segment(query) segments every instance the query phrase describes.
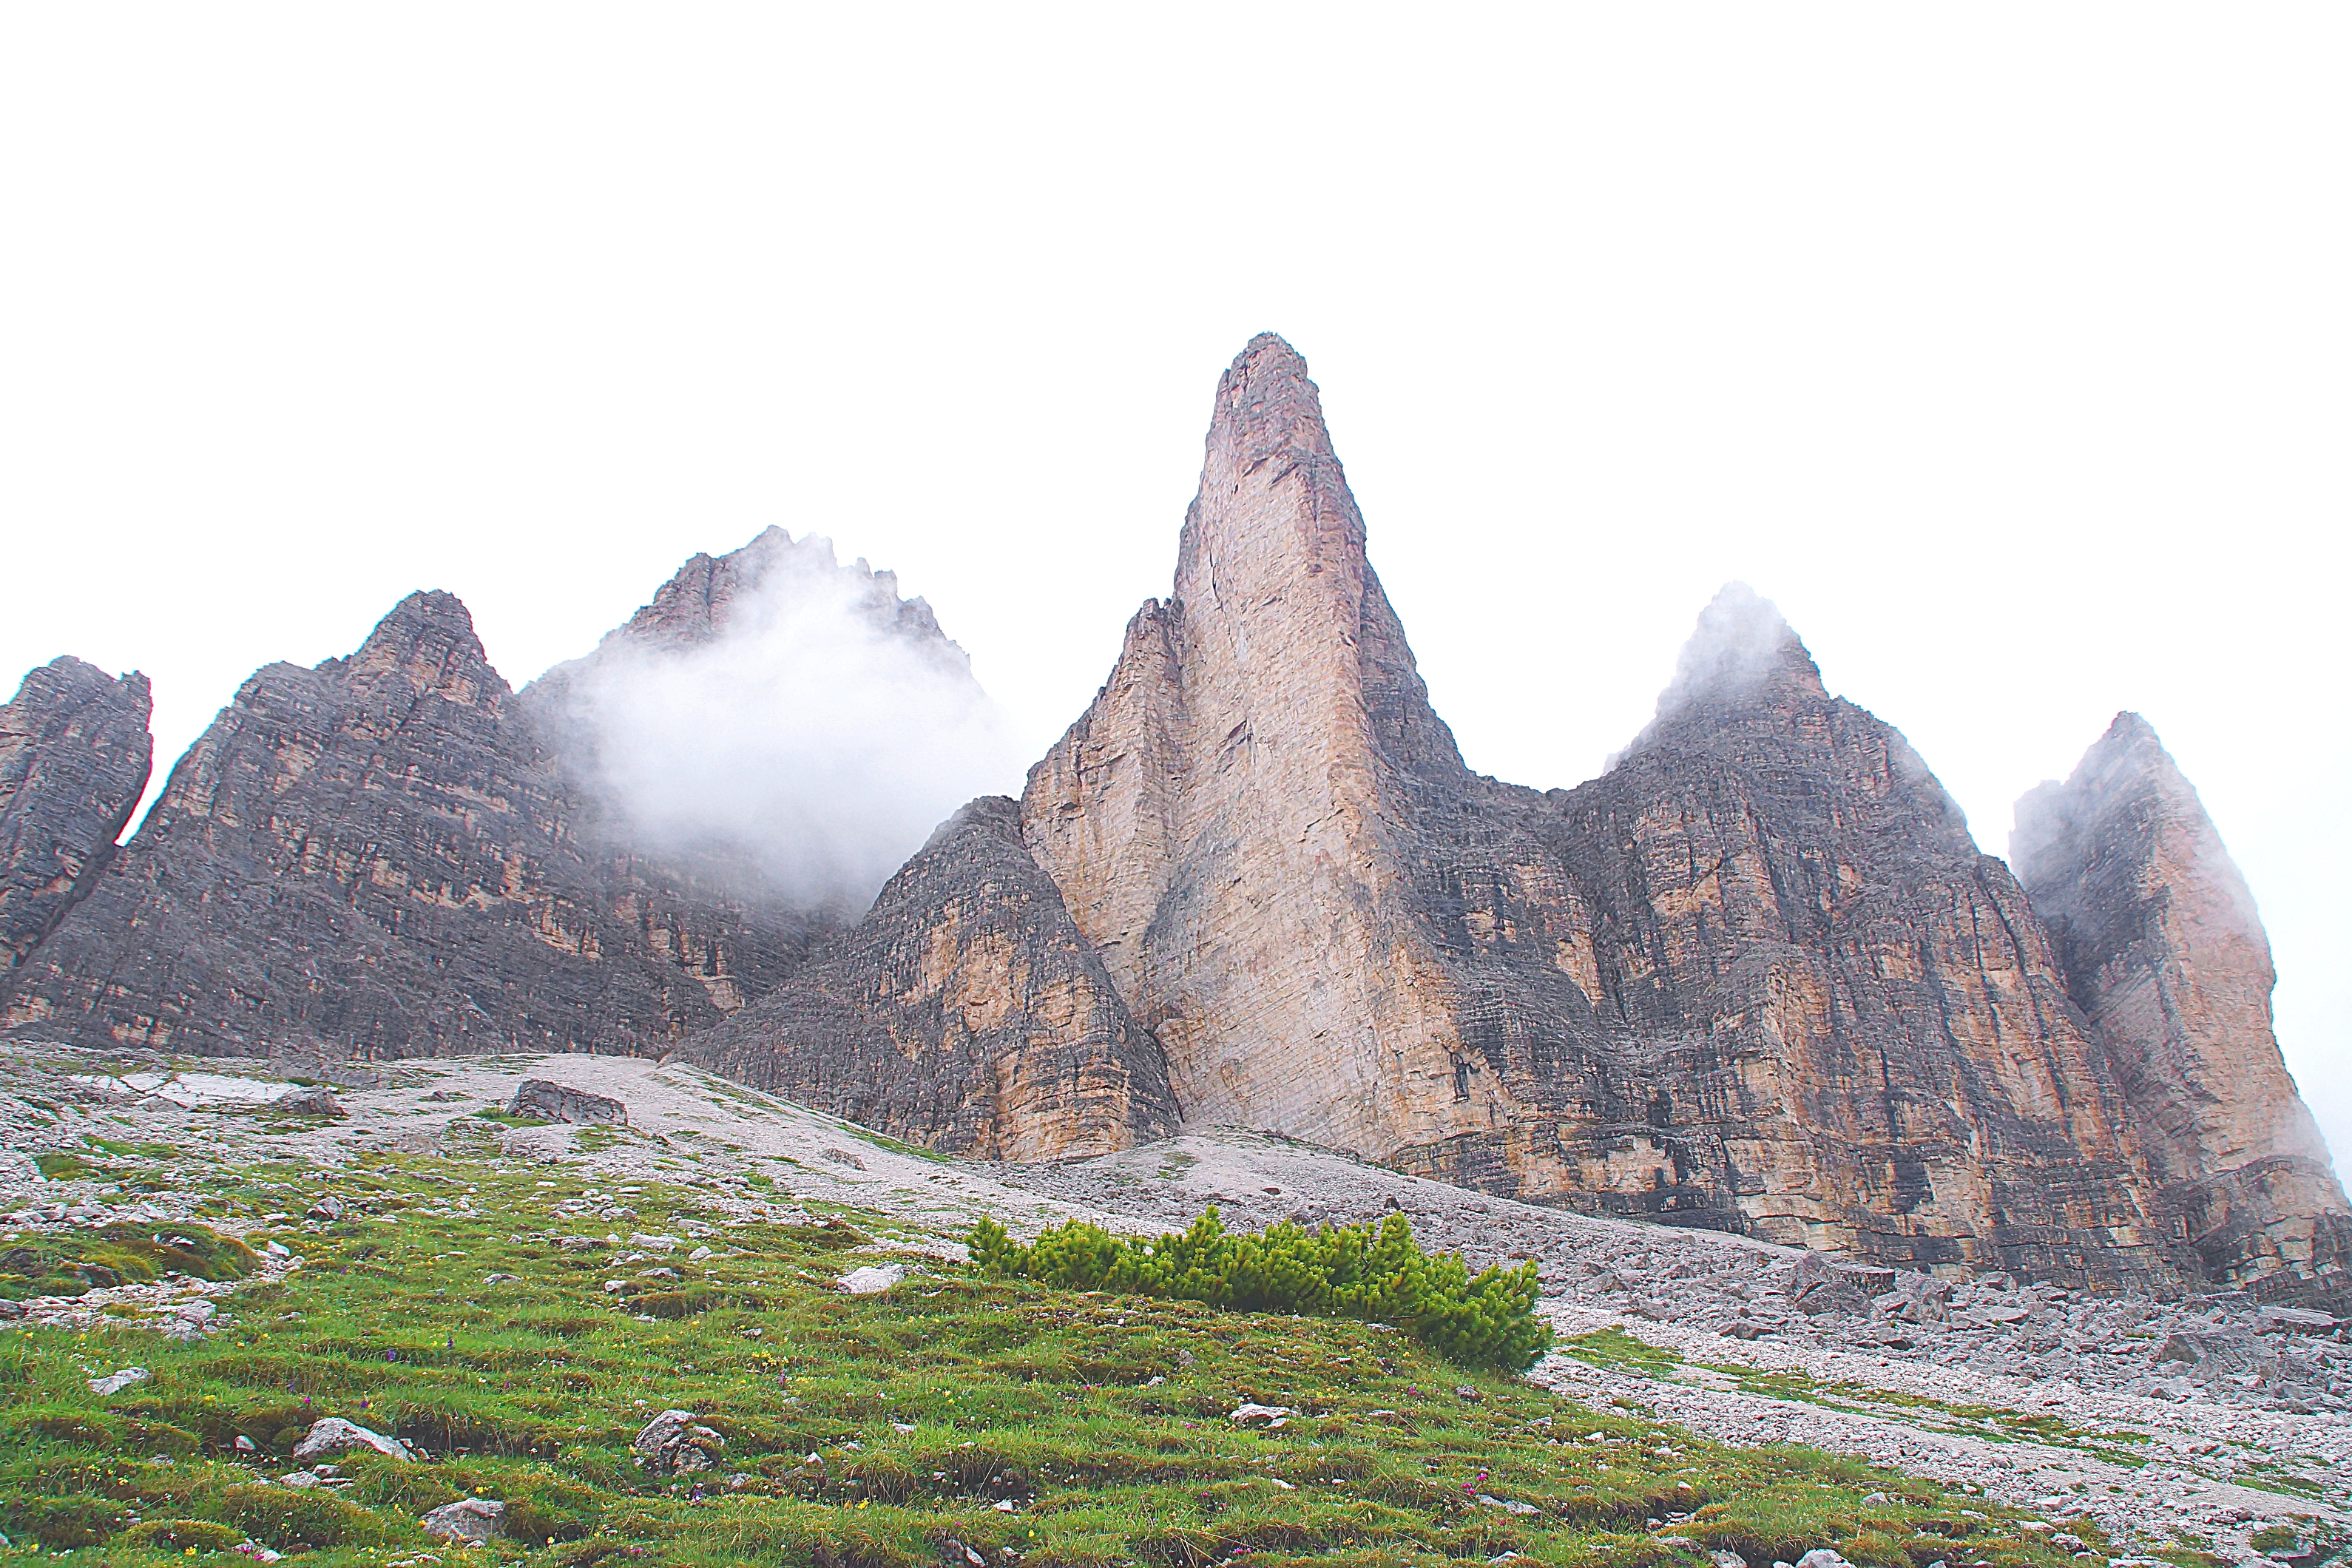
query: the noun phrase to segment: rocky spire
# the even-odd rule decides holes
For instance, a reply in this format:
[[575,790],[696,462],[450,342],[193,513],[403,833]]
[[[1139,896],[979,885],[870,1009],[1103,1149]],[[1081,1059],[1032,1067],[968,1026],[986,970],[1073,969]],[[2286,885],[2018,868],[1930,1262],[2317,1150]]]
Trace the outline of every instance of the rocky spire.
[[0,709],[0,971],[21,963],[87,894],[113,855],[117,840],[147,785],[152,761],[151,701],[147,678],[135,672],[116,679],[77,658],[65,657],[27,672],[15,698]]
[[2273,962],[2253,898],[2193,788],[2142,717],[2123,711],[2064,783],[2046,782],[2018,802],[2011,858],[2053,942],[2072,997],[2092,1022],[2127,1094],[2134,1125],[2161,1183],[2166,1215],[2213,1277],[2247,1283],[2284,1270],[2312,1276],[2323,1261],[2352,1266],[2352,1210],[2328,1166],[2326,1148],[2286,1068],[2272,1026]]

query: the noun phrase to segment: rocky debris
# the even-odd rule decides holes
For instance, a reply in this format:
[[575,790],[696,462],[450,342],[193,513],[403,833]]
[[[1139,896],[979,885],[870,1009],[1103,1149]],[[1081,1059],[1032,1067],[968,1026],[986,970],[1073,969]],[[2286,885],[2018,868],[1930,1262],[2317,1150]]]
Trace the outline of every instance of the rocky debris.
[[1244,1401],[1231,1413],[1229,1419],[1234,1426],[1243,1427],[1258,1426],[1270,1429],[1281,1427],[1299,1413],[1295,1409]]
[[605,831],[603,809],[562,751],[562,733],[488,666],[464,606],[448,594],[418,593],[396,605],[353,655],[307,669],[278,663],[256,673],[173,770],[162,797],[66,921],[10,973],[0,1024],[47,1040],[228,1056],[301,1049],[336,1059],[540,1048],[652,1052],[714,1023],[790,973],[826,920],[712,866],[684,869],[640,854]]
[[712,1428],[698,1424],[694,1412],[672,1409],[665,1411],[645,1425],[631,1446],[638,1466],[656,1476],[708,1471],[716,1468],[717,1458],[726,1446],[723,1437]]
[[22,963],[88,893],[115,853],[115,846],[148,782],[152,763],[151,700],[147,679],[135,673],[117,678],[68,656],[27,672],[13,700],[0,706],[0,973]]
[[299,1464],[330,1458],[340,1453],[363,1447],[397,1460],[409,1461],[415,1457],[409,1445],[400,1438],[384,1436],[343,1418],[329,1416],[315,1422],[294,1449],[291,1458]]
[[853,1270],[840,1279],[838,1288],[845,1293],[853,1295],[868,1295],[885,1293],[904,1280],[906,1270],[901,1265],[891,1265],[862,1267]]
[[949,1152],[1021,1161],[1076,1157],[1124,1146],[1173,1131],[1179,1113],[1158,1041],[1137,1023],[1064,905],[1060,892],[1024,844],[1014,802],[988,796],[964,806],[884,888],[866,916],[816,953],[800,974],[724,1025],[688,1043],[687,1053],[723,1073],[899,1137]]
[[326,1194],[311,1204],[306,1211],[306,1217],[324,1223],[332,1223],[343,1218],[347,1207],[339,1197],[332,1194]]
[[266,1109],[281,1114],[341,1118],[348,1114],[331,1090],[322,1084],[291,1089],[268,1103]]
[[101,1397],[109,1397],[129,1387],[149,1381],[151,1374],[147,1368],[135,1366],[122,1369],[104,1376],[87,1380],[91,1393]]
[[507,1108],[509,1115],[534,1117],[553,1122],[608,1126],[628,1126],[628,1108],[617,1100],[572,1088],[545,1079],[527,1079],[517,1088]]
[[507,1505],[501,1501],[469,1496],[432,1510],[420,1519],[420,1528],[432,1539],[446,1542],[484,1542],[502,1534]]
[[2189,784],[2143,718],[2121,712],[2063,784],[2049,781],[2019,801],[2011,858],[2053,940],[2070,994],[2103,1041],[2158,1184],[2153,1206],[2183,1238],[2174,1260],[2189,1275],[2254,1289],[2271,1299],[2301,1293],[2352,1305],[2352,1210],[2315,1125],[2285,1067],[2272,1027],[2273,959],[2252,894]]

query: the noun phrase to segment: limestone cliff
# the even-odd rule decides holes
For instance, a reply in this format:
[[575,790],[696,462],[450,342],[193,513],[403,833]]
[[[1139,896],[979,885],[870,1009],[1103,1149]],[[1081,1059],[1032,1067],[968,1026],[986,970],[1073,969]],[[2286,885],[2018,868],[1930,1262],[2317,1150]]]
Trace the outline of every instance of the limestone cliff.
[[2071,996],[2100,1036],[2159,1185],[2154,1207],[2189,1270],[2276,1295],[2321,1282],[2352,1293],[2352,1208],[2329,1165],[2325,1144],[2285,1067],[2272,1027],[2273,960],[2252,894],[2190,785],[2144,719],[2121,712],[2065,783],[2048,782],[2019,801],[2011,854],[2036,910],[2050,930]]
[[151,704],[147,679],[135,672],[118,679],[69,656],[27,672],[15,698],[0,709],[0,954],[2,970],[20,964],[89,891],[113,856],[116,843],[147,785],[152,763]]
[[2000,862],[1978,855],[1951,801],[1892,729],[1824,692],[1810,658],[1769,606],[1736,592],[1710,609],[1653,725],[1609,773],[1576,791],[1541,795],[1471,774],[1429,702],[1396,616],[1366,558],[1363,526],[1297,354],[1272,336],[1255,340],[1223,379],[1170,601],[1144,605],[1097,701],[1032,772],[1023,799],[1023,832],[1136,1017],[1162,1042],[1177,1099],[1191,1120],[1244,1122],[1513,1195],[1741,1229],[1907,1262],[1976,1261],[2083,1281],[2147,1278],[2154,1270],[2117,1093],[2067,1002],[2046,942]]
[[257,672],[173,770],[161,799],[78,910],[9,978],[5,1024],[41,1037],[240,1055],[305,1049],[396,1056],[511,1048],[655,1050],[713,1023],[789,973],[807,942],[806,916],[744,900],[577,832],[583,809],[564,770],[485,656],[463,605],[448,595],[418,593],[394,607],[355,654],[306,669],[280,663]]
[[950,1152],[1015,1160],[1067,1159],[1105,1152],[1174,1131],[1178,1119],[1159,1044],[1134,1022],[1090,945],[1079,935],[1055,887],[1023,845],[1014,802],[986,796],[955,815],[887,886],[857,926],[828,943],[801,973],[688,1047],[690,1054],[729,1074],[890,1133]]

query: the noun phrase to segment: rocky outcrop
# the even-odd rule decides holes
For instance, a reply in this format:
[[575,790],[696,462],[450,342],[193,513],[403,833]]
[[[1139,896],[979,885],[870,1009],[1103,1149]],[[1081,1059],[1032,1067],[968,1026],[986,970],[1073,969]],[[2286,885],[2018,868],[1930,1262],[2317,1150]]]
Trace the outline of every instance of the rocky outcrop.
[[643,858],[582,828],[596,813],[484,654],[464,606],[447,594],[418,593],[395,606],[354,655],[306,669],[280,663],[256,673],[174,769],[160,800],[79,910],[12,977],[4,1020],[18,1031],[88,1044],[121,1043],[208,1054],[425,1055],[517,1047],[656,1052],[711,1024],[787,974],[805,949],[808,918]]
[[1012,1160],[1063,1159],[1104,1152],[1173,1131],[1178,1119],[1159,1044],[1134,1021],[1092,948],[1072,921],[1057,889],[1023,844],[1014,802],[987,796],[961,810],[887,885],[863,920],[824,947],[797,976],[716,1030],[689,1043],[689,1054],[728,1074],[876,1129],[945,1151]]
[[136,672],[116,679],[77,658],[62,658],[27,673],[14,699],[0,709],[0,971],[19,965],[88,893],[113,856],[116,844],[147,784],[152,763],[149,682]]
[[2121,1098],[2066,1000],[2049,947],[2005,868],[1977,852],[1952,802],[1894,730],[1824,691],[1811,658],[1770,606],[1735,588],[1707,611],[1652,725],[1608,773],[1575,791],[1540,794],[1471,774],[1430,704],[1397,619],[1365,557],[1364,531],[1299,357],[1271,336],[1254,341],[1221,383],[1199,495],[1186,519],[1172,598],[1143,607],[1097,701],[1030,774],[1023,830],[1139,1022],[1157,1035],[1188,1118],[1262,1127],[1499,1194],[1743,1231],[1902,1263],[1985,1262],[2064,1279],[2114,1281],[2158,1273],[2137,1202]]
[[2315,1288],[2352,1295],[2352,1214],[2319,1133],[2286,1068],[2272,1026],[2273,959],[2252,895],[2195,793],[2144,719],[2121,712],[2066,782],[2047,782],[2019,801],[2011,858],[2053,941],[2069,993],[2102,1041],[2159,1188],[2154,1206],[2187,1270],[2272,1295]]

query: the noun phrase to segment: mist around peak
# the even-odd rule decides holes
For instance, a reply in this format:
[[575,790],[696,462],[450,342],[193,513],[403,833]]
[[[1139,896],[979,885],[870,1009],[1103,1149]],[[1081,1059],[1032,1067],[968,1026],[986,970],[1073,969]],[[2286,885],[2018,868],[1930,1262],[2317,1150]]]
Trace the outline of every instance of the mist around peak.
[[772,891],[801,906],[856,912],[950,813],[972,797],[1018,784],[1026,760],[1007,718],[973,679],[962,651],[942,635],[921,601],[900,601],[890,574],[837,564],[829,542],[806,537],[788,550],[764,536],[744,551],[722,610],[689,640],[656,636],[635,621],[584,658],[549,674],[574,770],[598,796],[619,839],[644,852],[753,874]]

